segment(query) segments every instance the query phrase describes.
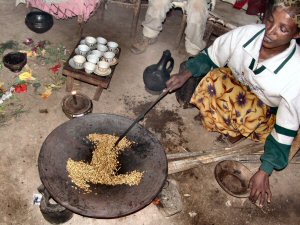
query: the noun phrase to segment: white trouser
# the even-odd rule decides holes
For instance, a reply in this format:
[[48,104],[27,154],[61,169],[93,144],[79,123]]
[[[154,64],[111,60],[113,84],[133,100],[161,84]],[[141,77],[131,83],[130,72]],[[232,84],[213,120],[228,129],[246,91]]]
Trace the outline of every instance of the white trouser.
[[[185,31],[185,43],[186,51],[191,54],[195,55],[201,51],[207,44],[203,41],[204,31],[205,33],[206,22],[208,17],[207,0],[188,0],[187,9],[186,7],[187,17],[187,25]],[[157,37],[159,33],[162,29],[162,24],[166,17],[167,12],[169,11],[172,6],[172,0],[149,0],[149,5],[146,13],[145,20],[142,24],[143,26],[143,35],[149,38],[153,38]]]

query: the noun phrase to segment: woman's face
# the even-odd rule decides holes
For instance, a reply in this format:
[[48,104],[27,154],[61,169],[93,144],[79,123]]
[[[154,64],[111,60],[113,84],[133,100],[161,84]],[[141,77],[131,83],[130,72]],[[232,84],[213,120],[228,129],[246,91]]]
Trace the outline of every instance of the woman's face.
[[266,26],[266,30],[262,45],[266,48],[272,49],[273,48],[284,47],[288,47],[290,40],[299,36],[298,32],[297,25],[293,19],[282,7],[277,7],[275,11],[266,18],[265,22]]

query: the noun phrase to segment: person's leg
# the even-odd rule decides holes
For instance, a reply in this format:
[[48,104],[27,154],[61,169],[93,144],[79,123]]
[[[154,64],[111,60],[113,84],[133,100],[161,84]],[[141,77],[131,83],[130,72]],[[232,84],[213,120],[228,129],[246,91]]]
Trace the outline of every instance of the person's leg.
[[158,35],[162,29],[162,24],[166,17],[167,12],[169,11],[172,6],[171,2],[173,1],[171,0],[149,0],[148,8],[145,16],[145,20],[142,22],[143,28],[143,35],[136,43],[135,42],[131,48],[131,51],[136,54],[138,54],[142,53],[146,50],[149,45],[155,43],[156,40]]
[[145,37],[152,38],[156,38],[161,30],[162,30],[162,24],[166,17],[167,12],[169,11],[172,6],[171,2],[173,1],[171,0],[149,0],[149,3],[147,11],[145,16],[145,20],[142,22],[143,28],[143,34]]
[[248,90],[248,88],[237,81],[229,68],[219,68],[211,71],[201,80],[192,97],[191,102],[193,104],[198,108],[203,125],[208,131],[216,131],[226,135],[230,136],[234,139],[241,135],[256,141],[264,142],[266,138],[273,128],[275,121],[275,116],[271,114],[270,109],[271,108],[266,105],[254,94]]
[[200,51],[206,47],[206,43],[203,39],[204,33],[205,32],[206,24],[208,16],[208,11],[207,0],[188,0],[187,11],[187,26],[185,32],[185,45],[187,53],[194,55],[198,54]]

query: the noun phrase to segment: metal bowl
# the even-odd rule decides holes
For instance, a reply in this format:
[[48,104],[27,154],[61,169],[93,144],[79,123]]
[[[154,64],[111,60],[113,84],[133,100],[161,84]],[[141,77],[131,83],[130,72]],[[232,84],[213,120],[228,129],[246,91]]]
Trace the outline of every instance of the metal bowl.
[[224,160],[226,161],[222,161],[216,165],[214,173],[215,173],[215,177],[218,183],[222,188],[224,190],[229,194],[236,197],[243,198],[249,197],[250,191],[248,187],[249,182],[251,177],[252,177],[252,173],[251,172],[246,166],[239,162],[230,160]]
[[42,11],[33,11],[29,13],[28,13],[25,19],[25,23],[29,29],[37,33],[43,33],[49,30],[50,30],[53,25],[53,19],[52,15]]
[[12,52],[7,54],[3,57],[3,62],[4,66],[11,70],[13,72],[17,72],[21,71],[24,66],[26,65],[27,61],[27,57],[26,53],[16,52]]

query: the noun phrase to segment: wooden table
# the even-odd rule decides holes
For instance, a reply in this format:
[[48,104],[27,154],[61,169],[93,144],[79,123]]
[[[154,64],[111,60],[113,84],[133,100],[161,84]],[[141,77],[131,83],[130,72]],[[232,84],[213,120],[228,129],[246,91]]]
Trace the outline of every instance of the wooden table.
[[[107,76],[100,76],[93,73],[91,74],[86,73],[83,69],[76,69],[72,68],[69,64],[69,61],[75,54],[76,56],[75,49],[78,45],[81,42],[79,41],[63,68],[62,75],[67,76],[66,89],[69,92],[73,90],[74,80],[75,79],[92,85],[97,86],[93,99],[94,100],[98,101],[103,90],[108,88],[115,69],[117,65],[117,64],[110,67],[111,69],[111,74]],[[116,58],[119,59],[119,58],[121,50],[119,47],[119,50],[117,54],[116,53]],[[80,40],[81,40],[85,38],[81,38]]]

